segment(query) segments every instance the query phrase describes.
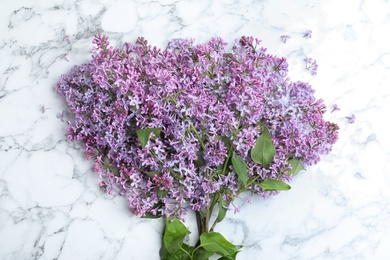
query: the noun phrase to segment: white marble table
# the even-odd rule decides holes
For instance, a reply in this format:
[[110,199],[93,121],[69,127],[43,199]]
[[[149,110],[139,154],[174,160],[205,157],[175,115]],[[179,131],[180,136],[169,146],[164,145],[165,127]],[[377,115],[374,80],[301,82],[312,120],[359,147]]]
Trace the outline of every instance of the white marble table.
[[[329,107],[326,117],[340,125],[340,138],[333,151],[318,164],[299,174],[291,183],[292,189],[266,200],[253,196],[251,205],[242,200],[236,203],[241,206],[241,213],[228,212],[227,218],[216,228],[234,243],[246,246],[236,259],[390,259],[390,143],[388,122],[390,105],[390,2],[385,0],[344,0],[299,0],[251,1],[247,0],[191,1],[165,0],[161,1],[57,0],[48,1],[2,0],[0,6],[0,259],[157,259],[163,225],[162,220],[139,219],[129,212],[124,198],[107,195],[98,187],[99,177],[91,171],[91,163],[85,159],[81,146],[71,142],[64,136],[66,125],[56,116],[67,108],[65,102],[55,91],[54,87],[60,75],[68,72],[73,65],[89,60],[92,37],[99,32],[106,34],[114,44],[133,41],[139,36],[145,36],[150,43],[163,48],[171,38],[192,37],[198,42],[204,42],[213,36],[220,36],[230,42],[243,35],[259,37],[270,53],[287,57],[290,67],[290,78],[310,82]],[[312,77],[304,68],[304,56],[314,57],[319,64],[318,75]],[[195,234],[195,222],[191,214],[186,223]],[[311,40],[301,37],[308,28],[314,32]],[[280,38],[281,34],[292,36],[284,45]],[[350,124],[346,116],[356,115],[356,123]],[[329,113],[335,103],[341,109]]]

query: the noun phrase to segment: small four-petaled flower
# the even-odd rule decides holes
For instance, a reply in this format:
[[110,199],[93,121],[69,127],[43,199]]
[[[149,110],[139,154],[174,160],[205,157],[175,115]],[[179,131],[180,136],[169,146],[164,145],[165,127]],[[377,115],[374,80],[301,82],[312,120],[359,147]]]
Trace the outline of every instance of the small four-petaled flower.
[[286,44],[287,40],[291,39],[291,36],[287,35],[283,35],[280,37],[284,44],[285,42]]
[[311,38],[312,36],[312,31],[310,30],[306,30],[306,31],[303,36],[305,38]]

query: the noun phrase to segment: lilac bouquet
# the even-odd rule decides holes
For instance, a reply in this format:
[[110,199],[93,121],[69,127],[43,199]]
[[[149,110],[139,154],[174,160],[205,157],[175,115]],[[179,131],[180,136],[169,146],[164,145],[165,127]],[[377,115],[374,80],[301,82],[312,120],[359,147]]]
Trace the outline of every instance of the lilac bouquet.
[[[144,38],[138,38],[136,44],[126,43],[118,49],[110,46],[107,37],[98,34],[93,41],[95,45],[92,60],[84,65],[73,67],[69,74],[63,75],[56,87],[59,94],[65,97],[73,117],[68,124],[67,136],[73,141],[81,141],[84,145],[87,158],[95,160],[94,170],[99,173],[103,180],[100,185],[108,193],[116,192],[126,197],[132,212],[137,215],[150,218],[165,217],[166,223],[160,255],[161,259],[206,259],[215,254],[220,255],[222,259],[234,259],[241,247],[232,244],[214,230],[217,223],[223,220],[233,201],[241,192],[249,192],[266,197],[291,188],[287,183],[304,167],[319,162],[321,154],[328,153],[338,138],[338,126],[322,119],[326,108],[321,99],[317,100],[310,85],[303,82],[291,82],[287,76],[288,66],[286,59],[268,54],[265,48],[259,46],[260,40],[249,37],[243,37],[236,41],[231,51],[225,50],[227,43],[219,38],[212,38],[208,43],[195,45],[192,39],[173,39],[164,51],[149,45]],[[194,247],[183,242],[189,231],[182,222],[189,210],[195,211],[197,219],[199,240]]]

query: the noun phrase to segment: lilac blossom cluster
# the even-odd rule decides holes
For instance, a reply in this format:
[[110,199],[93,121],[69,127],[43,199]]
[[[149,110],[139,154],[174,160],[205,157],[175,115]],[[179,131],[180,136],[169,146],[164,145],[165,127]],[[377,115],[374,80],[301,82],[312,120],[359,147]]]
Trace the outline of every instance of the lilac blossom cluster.
[[[228,205],[243,190],[264,196],[276,193],[262,190],[259,185],[251,184],[251,180],[274,179],[284,181],[291,180],[289,159],[299,159],[305,166],[318,163],[321,154],[328,153],[337,139],[337,125],[324,120],[323,115],[326,108],[322,100],[314,98],[314,91],[308,83],[291,81],[287,76],[288,66],[286,59],[268,54],[265,48],[259,46],[260,40],[249,37],[242,37],[236,41],[230,52],[226,50],[227,43],[219,38],[212,38],[208,43],[195,45],[193,39],[173,39],[164,51],[149,45],[145,39],[139,37],[135,44],[126,43],[118,49],[110,46],[107,37],[98,34],[95,38],[92,60],[85,64],[73,67],[69,74],[63,75],[56,87],[58,92],[66,98],[73,119],[68,122],[67,136],[73,141],[83,141],[87,157],[95,161],[94,169],[104,179],[100,185],[108,192],[117,191],[128,199],[130,209],[136,215],[175,216],[182,218],[189,209],[199,211],[209,205],[216,193],[221,194]],[[265,167],[251,160],[250,152],[261,133],[262,124],[268,128],[277,151],[270,165]],[[245,186],[241,183],[230,161],[232,151],[245,161],[249,180]],[[143,129],[160,129],[161,132],[151,131],[144,147],[136,133]]]
[[304,60],[306,64],[306,70],[310,71],[311,75],[313,75],[313,76],[317,74],[318,66],[317,62],[314,59],[306,57]]

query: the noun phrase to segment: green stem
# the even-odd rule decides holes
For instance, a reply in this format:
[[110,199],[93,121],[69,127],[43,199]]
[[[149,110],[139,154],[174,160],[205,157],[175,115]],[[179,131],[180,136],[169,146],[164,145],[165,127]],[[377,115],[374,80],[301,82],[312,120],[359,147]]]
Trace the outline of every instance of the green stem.
[[[200,213],[198,210],[196,213],[196,217],[198,232],[198,236],[200,237],[202,233],[202,222],[201,218],[202,219],[200,215]],[[200,240],[199,238],[195,246],[199,246],[200,244]]]
[[237,128],[233,134],[233,138],[230,145],[228,155],[224,163],[223,170],[222,169],[222,174],[225,174],[227,169],[228,163],[231,157],[232,157],[233,149],[233,143],[236,138],[237,135],[240,130],[240,127],[241,115],[238,120],[238,124]]
[[[210,207],[212,202],[211,201],[206,205],[206,209],[205,224],[204,230],[207,234],[209,232],[209,228],[210,212]],[[206,168],[206,179],[209,179],[209,170],[210,169]],[[209,194],[207,194],[207,199],[209,199]]]
[[213,224],[210,229],[210,232],[213,232],[217,223],[218,223],[218,218],[216,218]]
[[[211,200],[206,206],[204,215],[203,216],[202,211],[196,211],[196,216],[198,232],[199,237],[198,241],[195,246],[199,246],[200,244],[200,236],[204,233],[208,233],[209,231],[209,225],[211,213],[210,207],[213,202]],[[206,174],[206,179],[209,179],[210,175],[209,169],[207,167],[206,171],[205,176]],[[209,195],[206,196],[208,196],[207,199],[209,198]]]
[[197,137],[202,149],[204,150],[205,148],[203,141],[202,141],[200,136],[198,132],[192,123],[191,121],[190,123],[191,128],[195,133],[195,134]]
[[184,252],[192,259],[193,259],[193,256],[191,255],[185,250],[181,247],[180,250]]
[[257,180],[260,176],[259,175],[257,176],[247,183],[246,187],[250,186],[251,184]]

